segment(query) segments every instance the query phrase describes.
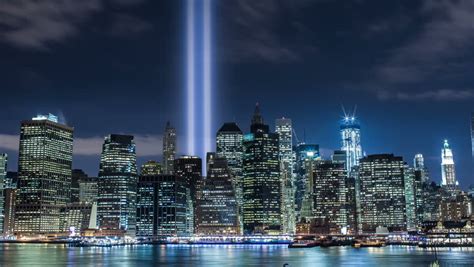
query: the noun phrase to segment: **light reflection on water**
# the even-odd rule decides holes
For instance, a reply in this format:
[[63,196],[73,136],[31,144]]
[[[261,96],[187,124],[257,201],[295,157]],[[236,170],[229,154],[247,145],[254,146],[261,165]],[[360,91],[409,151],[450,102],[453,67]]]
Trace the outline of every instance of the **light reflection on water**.
[[[286,263],[290,266],[384,266],[427,266],[435,260],[435,254],[433,249],[423,249],[415,247],[397,246],[390,246],[382,248],[366,248],[356,249],[348,247],[289,249],[285,246],[263,245],[174,245],[168,246],[160,245],[154,246],[148,245],[144,246],[101,248],[69,248],[63,245],[25,244],[1,244],[0,249],[0,266],[49,266],[53,265],[66,266],[217,266],[221,267],[238,266],[282,266]],[[474,248],[438,248],[437,253],[441,266],[474,266]]]

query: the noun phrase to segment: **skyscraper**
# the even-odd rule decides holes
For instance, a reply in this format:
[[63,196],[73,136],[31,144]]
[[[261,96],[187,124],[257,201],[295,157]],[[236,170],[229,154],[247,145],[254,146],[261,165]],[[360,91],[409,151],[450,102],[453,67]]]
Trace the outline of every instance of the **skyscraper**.
[[136,211],[136,198],[137,178],[136,155],[136,148],[133,136],[125,135],[112,134],[105,137],[100,162],[100,167],[98,181],[98,189],[99,193],[98,200],[98,213],[99,225],[102,230],[109,231],[115,235],[125,234],[130,235],[135,235]]
[[183,180],[186,186],[187,192],[186,191],[187,206],[186,215],[187,219],[186,223],[187,225],[187,229],[186,231],[190,234],[194,233],[195,218],[196,208],[196,204],[198,197],[198,190],[201,185],[202,181],[202,159],[198,157],[194,156],[183,156],[175,160],[174,167],[174,172],[179,178]]
[[302,143],[297,145],[296,150],[295,175],[295,185],[296,189],[295,196],[296,209],[298,217],[300,217],[301,210],[304,197],[307,195],[308,188],[313,188],[308,184],[312,182],[310,176],[311,178],[313,174],[313,170],[311,168],[313,162],[321,159],[319,149],[319,145],[311,144],[306,144]]
[[239,229],[240,225],[238,217],[238,210],[235,192],[231,177],[231,173],[227,165],[226,159],[221,157],[216,157],[214,152],[212,156],[208,156],[207,169],[207,176],[199,190],[200,197],[197,200],[196,225],[196,233],[204,235],[233,235],[241,233]]
[[255,233],[280,233],[281,229],[281,190],[279,160],[279,149],[278,134],[270,133],[268,125],[264,124],[258,104],[257,105],[252,120],[251,129],[251,133],[245,135],[243,142],[244,151],[243,160],[243,196],[244,200],[243,209],[243,213],[244,233],[248,234]]
[[455,167],[452,150],[451,149],[449,145],[448,140],[444,140],[444,143],[443,148],[441,151],[441,162],[442,182],[442,186],[445,186],[449,188],[453,189],[458,186],[458,181],[456,180]]
[[314,180],[313,184],[314,200],[314,217],[318,225],[326,229],[327,233],[340,234],[341,230],[348,226],[348,216],[347,193],[346,182],[347,176],[345,167],[343,163],[338,163],[330,161],[319,161],[314,168]]
[[5,189],[5,180],[7,172],[7,166],[8,158],[7,154],[0,154],[0,235],[3,234],[4,229],[5,213]]
[[240,230],[242,230],[243,225],[242,216],[243,196],[242,190],[242,181],[243,177],[242,170],[243,144],[243,133],[236,123],[232,122],[224,123],[218,131],[216,135],[216,151],[217,157],[224,157],[227,161],[235,191],[239,213]]
[[164,134],[163,139],[163,163],[164,173],[167,174],[172,174],[174,170],[174,162],[176,155],[176,130],[175,128],[171,126],[170,122],[168,121],[166,125]]
[[360,160],[359,171],[358,175],[360,186],[361,225],[363,233],[371,233],[375,232],[377,227],[386,227],[390,231],[402,231],[406,230],[406,209],[404,179],[404,163],[402,157],[398,157],[391,154],[380,154],[376,155],[370,155],[365,157]]
[[296,193],[294,178],[294,157],[292,137],[292,123],[291,119],[285,118],[281,118],[276,120],[275,124],[276,128],[275,132],[279,135],[279,156],[280,166],[281,182],[282,194],[281,198],[282,220],[283,233],[289,233],[291,234],[295,232],[296,215],[295,194]]
[[422,154],[416,154],[414,158],[414,171],[419,173],[422,182],[424,183],[428,183],[430,178],[429,177],[429,173],[427,168],[424,163],[424,158]]
[[340,126],[341,140],[341,150],[346,151],[346,168],[348,176],[352,170],[353,166],[358,166],[359,160],[363,157],[362,152],[360,132],[360,125],[357,119],[353,116],[345,116],[341,122]]
[[185,236],[188,234],[187,229],[187,217],[186,215],[188,202],[187,199],[187,186],[183,178],[176,175],[156,174],[142,174],[139,178],[137,193],[137,236],[145,237],[149,237],[153,239],[162,239],[168,236]]
[[73,143],[73,128],[60,123],[55,115],[48,115],[39,115],[31,120],[22,121],[21,126],[18,168],[18,185],[17,202],[15,218],[15,232],[20,235],[34,235],[60,232],[60,209],[70,201],[71,174]]
[[416,199],[416,187],[417,189],[415,170],[405,165],[404,174],[405,200],[406,209],[406,213],[407,231],[413,231],[417,229],[418,223]]

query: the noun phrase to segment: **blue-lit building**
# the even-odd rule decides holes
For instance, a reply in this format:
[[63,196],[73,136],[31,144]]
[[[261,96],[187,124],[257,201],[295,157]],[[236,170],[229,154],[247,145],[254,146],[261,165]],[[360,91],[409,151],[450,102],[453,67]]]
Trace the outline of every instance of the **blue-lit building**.
[[296,145],[295,178],[295,183],[296,187],[295,198],[297,213],[300,214],[304,197],[306,193],[307,189],[311,187],[307,184],[310,182],[310,177],[312,177],[312,171],[307,168],[312,168],[310,163],[321,159],[319,149],[319,145],[313,144],[303,144],[305,143]]
[[100,161],[100,167],[98,181],[98,213],[99,225],[101,230],[110,232],[111,235],[119,235],[121,234],[134,235],[136,226],[136,200],[137,178],[136,155],[136,147],[134,141],[134,137],[130,135],[125,135],[111,134],[105,138]]
[[359,166],[359,161],[363,156],[361,144],[361,128],[358,120],[353,116],[345,116],[342,120],[340,124],[341,144],[341,150],[346,151],[346,171],[349,176],[354,166]]
[[250,133],[245,135],[243,141],[244,152],[243,157],[243,216],[244,234],[262,233],[264,234],[281,233],[281,188],[280,177],[279,154],[279,136],[275,133],[270,133],[268,125],[264,124],[259,108],[257,103],[252,121]]

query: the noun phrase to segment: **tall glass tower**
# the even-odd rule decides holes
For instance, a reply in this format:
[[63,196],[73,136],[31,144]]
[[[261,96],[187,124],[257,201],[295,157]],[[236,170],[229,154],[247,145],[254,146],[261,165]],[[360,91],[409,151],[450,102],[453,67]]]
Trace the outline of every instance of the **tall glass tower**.
[[295,194],[296,193],[294,179],[294,156],[292,138],[292,123],[291,119],[285,118],[281,118],[275,120],[276,130],[279,137],[279,158],[280,164],[281,184],[282,192],[281,201],[283,233],[289,233],[291,234],[295,232],[296,215]]
[[20,235],[36,235],[60,232],[60,211],[70,200],[70,191],[72,175],[73,128],[60,123],[55,115],[48,115],[39,115],[30,120],[22,121],[21,126],[18,168],[18,185],[17,204],[15,214],[15,232]]
[[105,138],[100,161],[100,166],[98,184],[99,197],[98,198],[98,216],[101,229],[109,231],[114,235],[118,235],[125,232],[129,235],[135,235],[136,219],[136,206],[137,178],[136,155],[136,149],[133,136],[125,135],[111,134]]
[[232,122],[228,122],[223,124],[216,134],[216,153],[218,157],[226,158],[228,165],[228,167],[231,173],[231,178],[235,191],[238,209],[239,209],[239,221],[240,225],[239,230],[243,229],[242,213],[243,199],[243,194],[242,181],[243,177],[242,170],[243,144],[243,133],[236,123]]
[[167,174],[173,174],[174,168],[173,164],[176,156],[176,130],[175,128],[171,126],[170,122],[168,121],[166,125],[164,134],[163,139],[163,161],[164,173]]
[[345,116],[341,122],[340,127],[341,139],[341,150],[346,151],[346,168],[348,175],[349,175],[353,167],[359,165],[359,161],[362,157],[361,139],[360,136],[360,125],[357,119],[353,116]]
[[445,186],[453,188],[457,186],[458,184],[455,173],[455,167],[454,163],[453,154],[448,142],[448,140],[444,140],[444,144],[442,149],[441,152],[441,158],[442,162],[441,163],[442,181],[442,185]]
[[281,233],[281,193],[278,134],[269,132],[269,126],[264,123],[257,103],[252,121],[251,127],[251,133],[245,135],[243,142],[244,151],[243,158],[243,196],[244,200],[243,209],[243,215],[244,233],[249,234],[262,233],[266,234]]

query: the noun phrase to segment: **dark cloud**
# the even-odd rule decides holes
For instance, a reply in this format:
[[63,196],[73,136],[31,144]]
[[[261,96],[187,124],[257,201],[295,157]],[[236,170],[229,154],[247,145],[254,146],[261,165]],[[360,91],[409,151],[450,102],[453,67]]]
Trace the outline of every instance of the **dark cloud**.
[[[80,32],[80,26],[95,14],[103,10],[107,3],[122,6],[127,6],[134,5],[144,2],[140,0],[48,0],[35,1],[37,0],[17,0],[13,1],[0,1],[0,36],[3,41],[17,47],[32,49],[47,49],[49,44],[63,42],[68,38],[75,36]],[[125,15],[123,16],[118,16],[115,25],[114,31],[129,30],[136,32],[142,30],[147,27],[146,22]],[[131,25],[123,25],[127,22],[133,23]]]
[[[472,48],[474,43],[474,2],[469,0],[461,0],[457,1],[443,0],[437,1],[425,0],[421,8],[419,16],[425,20],[420,32],[408,40],[401,46],[392,50],[389,57],[381,64],[375,66],[375,82],[368,87],[374,87],[380,99],[394,98],[401,100],[434,100],[464,100],[472,97],[472,91],[461,88],[452,88],[448,90],[442,88],[428,89],[422,84],[428,79],[440,81],[449,80],[458,70],[459,62],[463,61],[462,55]],[[388,30],[390,24],[386,23],[373,30]],[[383,88],[382,92],[378,88]]]
[[13,1],[4,1],[0,2],[0,35],[4,41],[16,46],[27,48],[45,49],[48,43],[60,42],[69,37],[75,35],[78,31],[78,25],[95,12],[101,9],[101,2],[97,0],[83,0],[79,1],[59,0],[44,0],[40,1],[26,0],[17,0]]
[[[231,30],[226,30],[224,48],[227,60],[235,62],[260,61],[276,63],[297,61],[301,60],[304,52],[313,52],[317,50],[315,46],[308,44],[294,43],[282,34],[280,27],[282,20],[292,20],[294,14],[290,14],[289,10],[296,10],[301,7],[317,1],[302,1],[288,2],[269,0],[262,0],[258,1],[248,0],[240,0],[236,1],[227,1],[221,6],[225,27]],[[296,32],[306,26],[297,22],[291,24]]]
[[126,14],[114,14],[113,16],[112,23],[109,28],[109,33],[114,36],[123,37],[133,37],[138,34],[151,30],[154,26],[152,24],[138,17]]
[[470,100],[474,98],[474,90],[470,89],[459,89],[455,90],[449,89],[441,89],[437,90],[426,91],[416,92],[402,92],[380,91],[378,94],[379,99],[386,100],[391,100],[414,101],[426,100],[433,101],[455,101]]

